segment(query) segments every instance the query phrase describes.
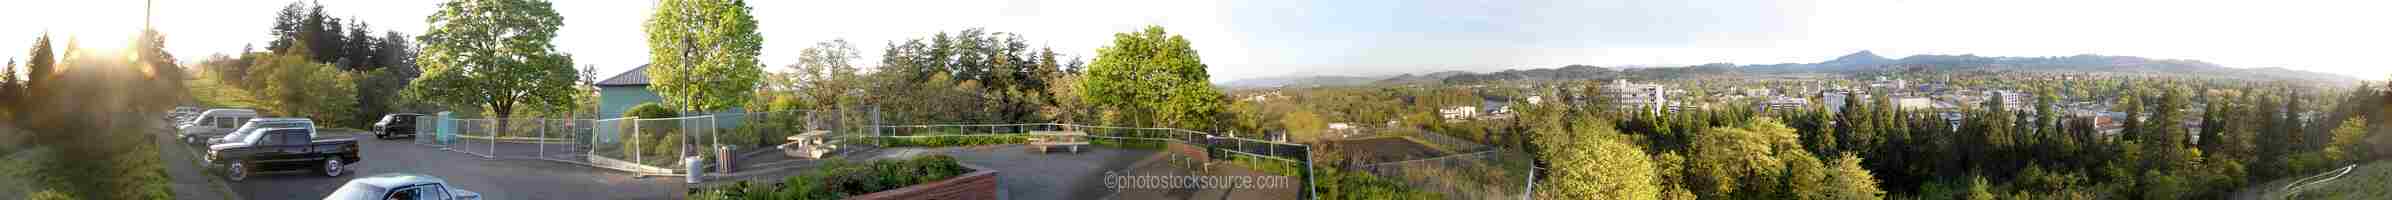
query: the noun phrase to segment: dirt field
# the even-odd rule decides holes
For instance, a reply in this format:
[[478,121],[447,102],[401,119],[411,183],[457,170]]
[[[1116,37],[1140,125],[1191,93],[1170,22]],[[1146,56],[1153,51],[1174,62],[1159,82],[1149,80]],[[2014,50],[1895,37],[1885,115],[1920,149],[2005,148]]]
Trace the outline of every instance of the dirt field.
[[1358,163],[1375,163],[1427,158],[1448,154],[1450,152],[1442,152],[1424,144],[1398,137],[1380,137],[1364,139],[1331,141],[1326,143],[1330,148],[1344,156],[1348,160]]

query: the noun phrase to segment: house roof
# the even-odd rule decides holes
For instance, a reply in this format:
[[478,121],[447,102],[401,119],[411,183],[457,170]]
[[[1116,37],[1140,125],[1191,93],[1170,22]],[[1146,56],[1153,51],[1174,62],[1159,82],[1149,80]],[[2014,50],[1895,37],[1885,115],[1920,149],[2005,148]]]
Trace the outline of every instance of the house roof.
[[595,83],[596,86],[644,86],[649,85],[649,79],[644,72],[650,65],[644,64],[638,67]]

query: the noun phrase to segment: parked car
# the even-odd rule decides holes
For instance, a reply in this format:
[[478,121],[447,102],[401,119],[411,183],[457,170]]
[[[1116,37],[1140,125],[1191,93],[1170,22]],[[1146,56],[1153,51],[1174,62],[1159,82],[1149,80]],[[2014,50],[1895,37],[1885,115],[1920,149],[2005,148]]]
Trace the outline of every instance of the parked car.
[[202,146],[209,146],[232,142],[248,137],[246,135],[255,133],[259,130],[263,129],[280,128],[303,128],[313,130],[316,128],[311,119],[305,118],[254,118],[245,123],[239,128],[225,134],[208,138],[202,139]]
[[262,171],[308,169],[319,169],[325,176],[336,177],[344,173],[346,165],[361,162],[357,141],[348,137],[319,138],[315,130],[308,128],[274,128],[261,130],[256,134],[250,134],[238,141],[210,146],[206,159],[213,166],[222,166],[226,171],[227,178],[233,181],[242,181],[253,172]]
[[375,200],[398,199],[412,200],[417,199],[446,200],[480,200],[480,194],[450,185],[443,179],[429,175],[406,173],[384,173],[350,180],[323,199],[328,200]]
[[168,123],[174,123],[178,125],[186,120],[188,116],[194,115],[202,111],[199,108],[190,106],[177,106],[168,112],[165,117],[168,121]]
[[405,135],[409,137],[414,137],[416,129],[416,118],[424,115],[421,114],[405,113],[398,113],[396,114],[389,114],[384,116],[377,122],[373,126],[373,130],[377,139],[385,139],[401,135]]
[[205,144],[205,139],[223,135],[235,130],[240,126],[252,119],[257,117],[256,111],[248,109],[210,109],[190,117],[184,122],[176,126],[178,137],[187,143]]

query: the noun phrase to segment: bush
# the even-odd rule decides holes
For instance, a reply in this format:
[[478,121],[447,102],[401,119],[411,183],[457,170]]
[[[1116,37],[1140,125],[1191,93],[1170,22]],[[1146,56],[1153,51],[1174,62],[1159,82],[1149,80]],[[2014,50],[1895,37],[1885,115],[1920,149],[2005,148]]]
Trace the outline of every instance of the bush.
[[[646,161],[634,161],[646,164],[677,164],[678,157],[673,154],[678,153],[682,142],[680,127],[676,126],[663,125],[658,124],[639,124],[635,126],[625,126],[624,129],[633,129],[625,132],[637,134],[626,134],[619,137],[629,137],[622,142],[625,150],[638,150],[630,153],[640,154]],[[635,106],[625,111],[623,116],[646,119],[678,117],[673,111],[655,103],[644,103]],[[637,120],[630,120],[629,123],[641,123]]]
[[622,117],[651,118],[669,118],[678,117],[674,111],[659,104],[651,102],[652,103],[644,103],[636,105],[625,111]]
[[1027,137],[1020,135],[974,135],[972,136],[941,136],[919,137],[885,137],[880,139],[884,146],[893,147],[935,147],[968,146],[1027,143]]
[[692,189],[690,199],[839,199],[952,178],[973,171],[963,166],[954,158],[946,155],[930,155],[907,160],[882,160],[861,164],[852,163],[842,160],[831,160],[820,166],[796,176],[787,177],[780,183],[773,186],[753,185],[744,181],[720,187]]
[[1319,191],[1319,199],[1445,199],[1439,194],[1416,190],[1392,179],[1385,178],[1358,171],[1342,171],[1324,167],[1316,168],[1316,170],[1326,172],[1315,178],[1315,189]]
[[1129,139],[1115,139],[1091,138],[1090,140],[1092,145],[1104,147],[1127,149],[1154,150],[1164,149],[1168,144],[1164,141]]
[[1234,153],[1225,153],[1231,158],[1232,164],[1242,167],[1270,174],[1282,176],[1299,176],[1301,173],[1302,163],[1263,158],[1259,158],[1249,155]]

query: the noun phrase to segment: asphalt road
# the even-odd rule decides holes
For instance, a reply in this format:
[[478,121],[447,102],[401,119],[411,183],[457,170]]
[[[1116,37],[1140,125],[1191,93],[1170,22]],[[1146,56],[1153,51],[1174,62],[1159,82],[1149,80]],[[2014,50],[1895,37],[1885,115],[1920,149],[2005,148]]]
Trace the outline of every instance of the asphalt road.
[[[485,199],[680,199],[685,195],[686,187],[678,177],[652,177],[640,178],[630,173],[548,161],[516,159],[486,159],[468,154],[443,150],[439,147],[418,145],[405,138],[387,140],[373,139],[370,134],[355,133],[360,144],[362,161],[349,165],[349,173],[336,177],[327,177],[313,170],[300,171],[260,172],[241,182],[224,181],[220,171],[207,173],[203,178],[212,178],[219,182],[229,182],[230,190],[241,199],[320,199],[351,179],[375,174],[400,172],[426,174],[444,178],[456,187],[481,193]],[[197,146],[177,144],[161,153],[182,154],[192,158],[198,157]],[[175,176],[175,183],[193,182],[185,176]],[[186,169],[168,169],[171,173]],[[222,170],[210,166],[207,170]],[[176,168],[188,166],[168,166]]]

